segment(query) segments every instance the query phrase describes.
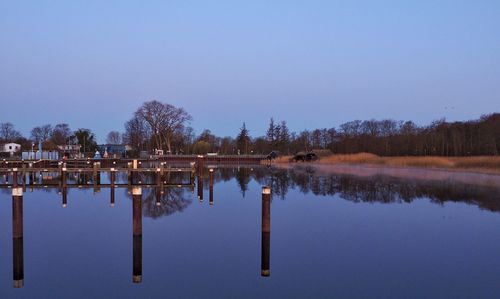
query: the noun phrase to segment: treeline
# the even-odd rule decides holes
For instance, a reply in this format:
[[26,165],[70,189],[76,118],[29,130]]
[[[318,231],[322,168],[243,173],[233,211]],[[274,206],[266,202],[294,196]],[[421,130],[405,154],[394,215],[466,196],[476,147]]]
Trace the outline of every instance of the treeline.
[[500,151],[500,113],[481,116],[481,119],[462,122],[446,122],[443,118],[426,126],[419,126],[411,121],[380,120],[352,121],[343,124],[338,127],[305,130],[298,133],[290,131],[286,121],[276,122],[272,117],[264,136],[252,137],[244,122],[238,136],[217,137],[208,129],[195,136],[193,128],[187,126],[187,121],[192,119],[188,113],[181,109],[168,104],[153,101],[144,103],[125,126],[124,139],[138,151],[154,151],[154,149],[164,149],[167,153],[200,154],[215,152],[222,154],[266,154],[275,150],[283,154],[291,154],[301,151],[309,151],[315,149],[328,149],[335,153],[347,154],[351,153],[368,152],[383,156],[425,156],[429,155],[448,156],[497,155]]
[[[330,150],[334,153],[345,154],[367,152],[383,156],[453,156],[498,155],[500,151],[500,113],[485,115],[476,120],[453,122],[448,122],[443,119],[435,121],[428,125],[420,126],[411,121],[381,120],[354,120],[335,127],[291,132],[286,121],[276,121],[271,118],[264,136],[252,137],[244,122],[237,136],[218,137],[206,128],[198,136],[190,125],[191,115],[181,108],[157,101],[150,101],[142,104],[125,124],[123,133],[112,131],[107,135],[107,143],[129,145],[132,149],[129,156],[138,156],[141,152],[156,153],[160,150],[165,154],[203,154],[211,152],[223,155],[234,154],[267,154],[273,150],[285,155],[318,149]],[[46,125],[33,128],[30,138],[25,138],[9,123],[0,123],[0,142],[19,142],[25,150],[38,141],[50,142],[56,145],[78,145],[82,153],[93,152],[97,148],[96,137],[90,129],[70,130],[68,124]]]
[[362,121],[358,120],[348,122],[341,125],[337,128],[326,128],[311,130],[305,130],[299,133],[289,132],[285,121],[278,125],[271,119],[266,136],[255,139],[254,144],[257,151],[265,152],[271,150],[277,150],[285,154],[316,149],[330,149],[333,153],[344,154],[367,152],[383,156],[460,156],[483,155],[498,155],[500,151],[500,113],[495,113],[488,115],[484,115],[480,119],[462,122],[447,122],[443,119],[434,122],[426,126],[419,126],[411,121],[397,121],[388,119],[379,121],[375,120]]
[[[0,143],[5,143],[12,142],[21,144],[23,150],[37,149],[40,141],[43,145],[43,148],[47,150],[55,150],[59,148],[56,146],[71,146],[75,145],[79,146],[79,151],[83,153],[88,152],[94,152],[97,148],[97,142],[94,133],[89,129],[81,128],[74,131],[70,129],[69,125],[65,123],[61,123],[54,126],[47,124],[35,127],[31,131],[29,137],[24,137],[19,131],[15,130],[14,125],[9,122],[0,123]],[[121,137],[117,139],[116,135],[121,136],[120,133],[113,131],[108,134],[108,139],[119,140],[121,143]]]
[[[500,150],[500,114],[496,113],[489,115],[484,115],[480,119],[462,122],[447,122],[443,119],[433,122],[427,126],[420,127],[409,121],[404,122],[391,120],[375,121],[354,121],[343,124],[331,137],[322,140],[327,142],[326,147],[337,153],[346,153],[368,152],[384,156],[426,156],[430,155],[439,156],[499,155]],[[325,134],[323,130],[311,132],[312,146],[323,145],[316,136]]]

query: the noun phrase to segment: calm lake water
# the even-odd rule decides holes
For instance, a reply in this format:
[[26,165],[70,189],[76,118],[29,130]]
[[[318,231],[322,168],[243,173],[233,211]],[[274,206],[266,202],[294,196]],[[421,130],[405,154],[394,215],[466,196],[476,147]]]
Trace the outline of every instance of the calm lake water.
[[[92,178],[69,177],[69,181],[90,182],[91,188],[68,188],[65,209],[60,188],[27,187],[22,199],[23,225],[21,238],[13,237],[13,213],[19,213],[19,199],[14,212],[11,189],[0,188],[0,298],[347,298],[499,298],[500,292],[500,188],[494,185],[469,183],[450,179],[415,179],[381,175],[325,174],[309,168],[296,170],[257,168],[226,168],[215,168],[213,175],[213,196],[210,196],[210,173],[206,170],[199,186],[165,187],[163,194],[151,186],[132,190],[126,187],[116,188],[112,207],[110,188],[92,188]],[[266,184],[273,190],[270,208],[270,243],[263,233],[262,188]],[[169,179],[174,182],[187,182],[180,174]],[[261,276],[263,265],[266,269],[269,256],[269,276]],[[36,176],[37,183],[42,184],[52,178]],[[22,281],[23,288],[14,288],[14,278]],[[102,174],[101,183],[109,182],[108,174]],[[123,174],[118,174],[117,181],[126,182]],[[143,183],[152,179],[143,177]]]

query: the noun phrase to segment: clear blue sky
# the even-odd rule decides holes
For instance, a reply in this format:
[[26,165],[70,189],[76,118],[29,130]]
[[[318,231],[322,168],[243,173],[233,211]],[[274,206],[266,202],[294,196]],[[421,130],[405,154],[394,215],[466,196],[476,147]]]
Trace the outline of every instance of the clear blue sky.
[[336,126],[352,119],[410,119],[422,125],[442,117],[452,120],[476,119],[482,114],[500,111],[500,1],[187,1],[0,1],[0,122],[10,121],[26,136],[33,126],[67,121],[73,129],[84,127],[92,129],[102,142],[110,130],[123,130],[123,125],[143,101],[155,99],[183,107],[195,118],[192,124],[198,134],[207,127],[218,135],[235,135],[244,120],[253,136],[263,135],[270,117],[287,120],[292,130]]

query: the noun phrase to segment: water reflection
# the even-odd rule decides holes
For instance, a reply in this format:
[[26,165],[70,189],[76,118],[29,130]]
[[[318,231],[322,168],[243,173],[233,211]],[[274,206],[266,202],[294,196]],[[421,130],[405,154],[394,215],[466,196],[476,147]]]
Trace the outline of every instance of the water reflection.
[[[319,174],[313,169],[292,170],[261,167],[251,168],[220,168],[199,168],[196,172],[197,197],[202,201],[205,188],[209,188],[209,206],[214,206],[214,190],[217,183],[234,180],[243,196],[249,191],[249,183],[253,180],[262,186],[261,227],[261,276],[265,277],[270,276],[270,264],[271,202],[272,197],[285,200],[290,189],[294,189],[306,194],[311,193],[317,196],[334,196],[353,202],[374,202],[387,203],[410,202],[422,198],[429,198],[433,203],[441,204],[448,202],[465,202],[493,212],[500,212],[500,188],[493,186],[482,186],[446,181],[416,180],[380,175],[366,177],[341,174]],[[143,216],[153,219],[164,217],[183,211],[191,205],[192,199],[187,193],[194,190],[195,174],[151,172],[147,173],[134,172],[130,175],[113,171],[104,174],[64,173],[50,177],[39,173],[27,173],[19,177],[17,173],[3,175],[0,186],[10,186],[10,188],[0,188],[1,192],[12,192],[13,281],[16,288],[23,287],[24,283],[23,234],[23,188],[17,184],[29,185],[31,190],[42,190],[46,192],[61,192],[63,208],[68,205],[68,189],[86,187],[95,189],[110,188],[110,205],[115,206],[115,189],[122,188],[129,190],[132,203],[132,283],[140,283],[143,279],[142,232]],[[45,183],[49,188],[41,188]],[[257,222],[259,215],[254,215]]]
[[151,188],[143,189],[143,215],[154,219],[171,215],[177,212],[181,212],[187,208],[192,203],[191,199],[186,196],[186,189],[175,187],[167,187],[162,189],[157,187],[158,188]]
[[384,175],[362,176],[339,174],[331,174],[317,173],[314,168],[296,169],[285,169],[247,168],[234,172],[230,169],[221,169],[220,180],[233,174],[237,181],[243,195],[248,189],[248,184],[252,179],[262,185],[267,185],[271,187],[273,196],[285,200],[290,189],[297,190],[305,194],[311,193],[317,196],[337,196],[348,201],[361,202],[396,203],[404,202],[409,203],[420,198],[428,198],[434,203],[442,205],[446,202],[463,202],[472,205],[476,205],[480,208],[494,212],[500,212],[500,187],[493,185],[483,185],[469,184],[452,180],[439,180],[411,179]]
[[212,206],[214,205],[214,172],[213,174],[214,170],[215,169],[211,168],[209,170],[209,205]]

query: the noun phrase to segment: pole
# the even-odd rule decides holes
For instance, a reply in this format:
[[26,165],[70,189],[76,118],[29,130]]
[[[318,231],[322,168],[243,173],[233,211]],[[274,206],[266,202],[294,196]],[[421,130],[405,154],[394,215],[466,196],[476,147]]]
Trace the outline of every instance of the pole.
[[132,193],[133,197],[133,283],[138,283],[142,282],[142,191],[141,187],[133,187]]
[[262,187],[262,233],[261,268],[261,276],[266,277],[270,276],[270,209],[271,189],[267,186]]
[[23,193],[22,188],[17,187],[17,171],[14,171],[15,182],[14,186],[12,190],[12,216],[13,238],[13,284],[14,288],[22,288],[24,284],[23,239]]

